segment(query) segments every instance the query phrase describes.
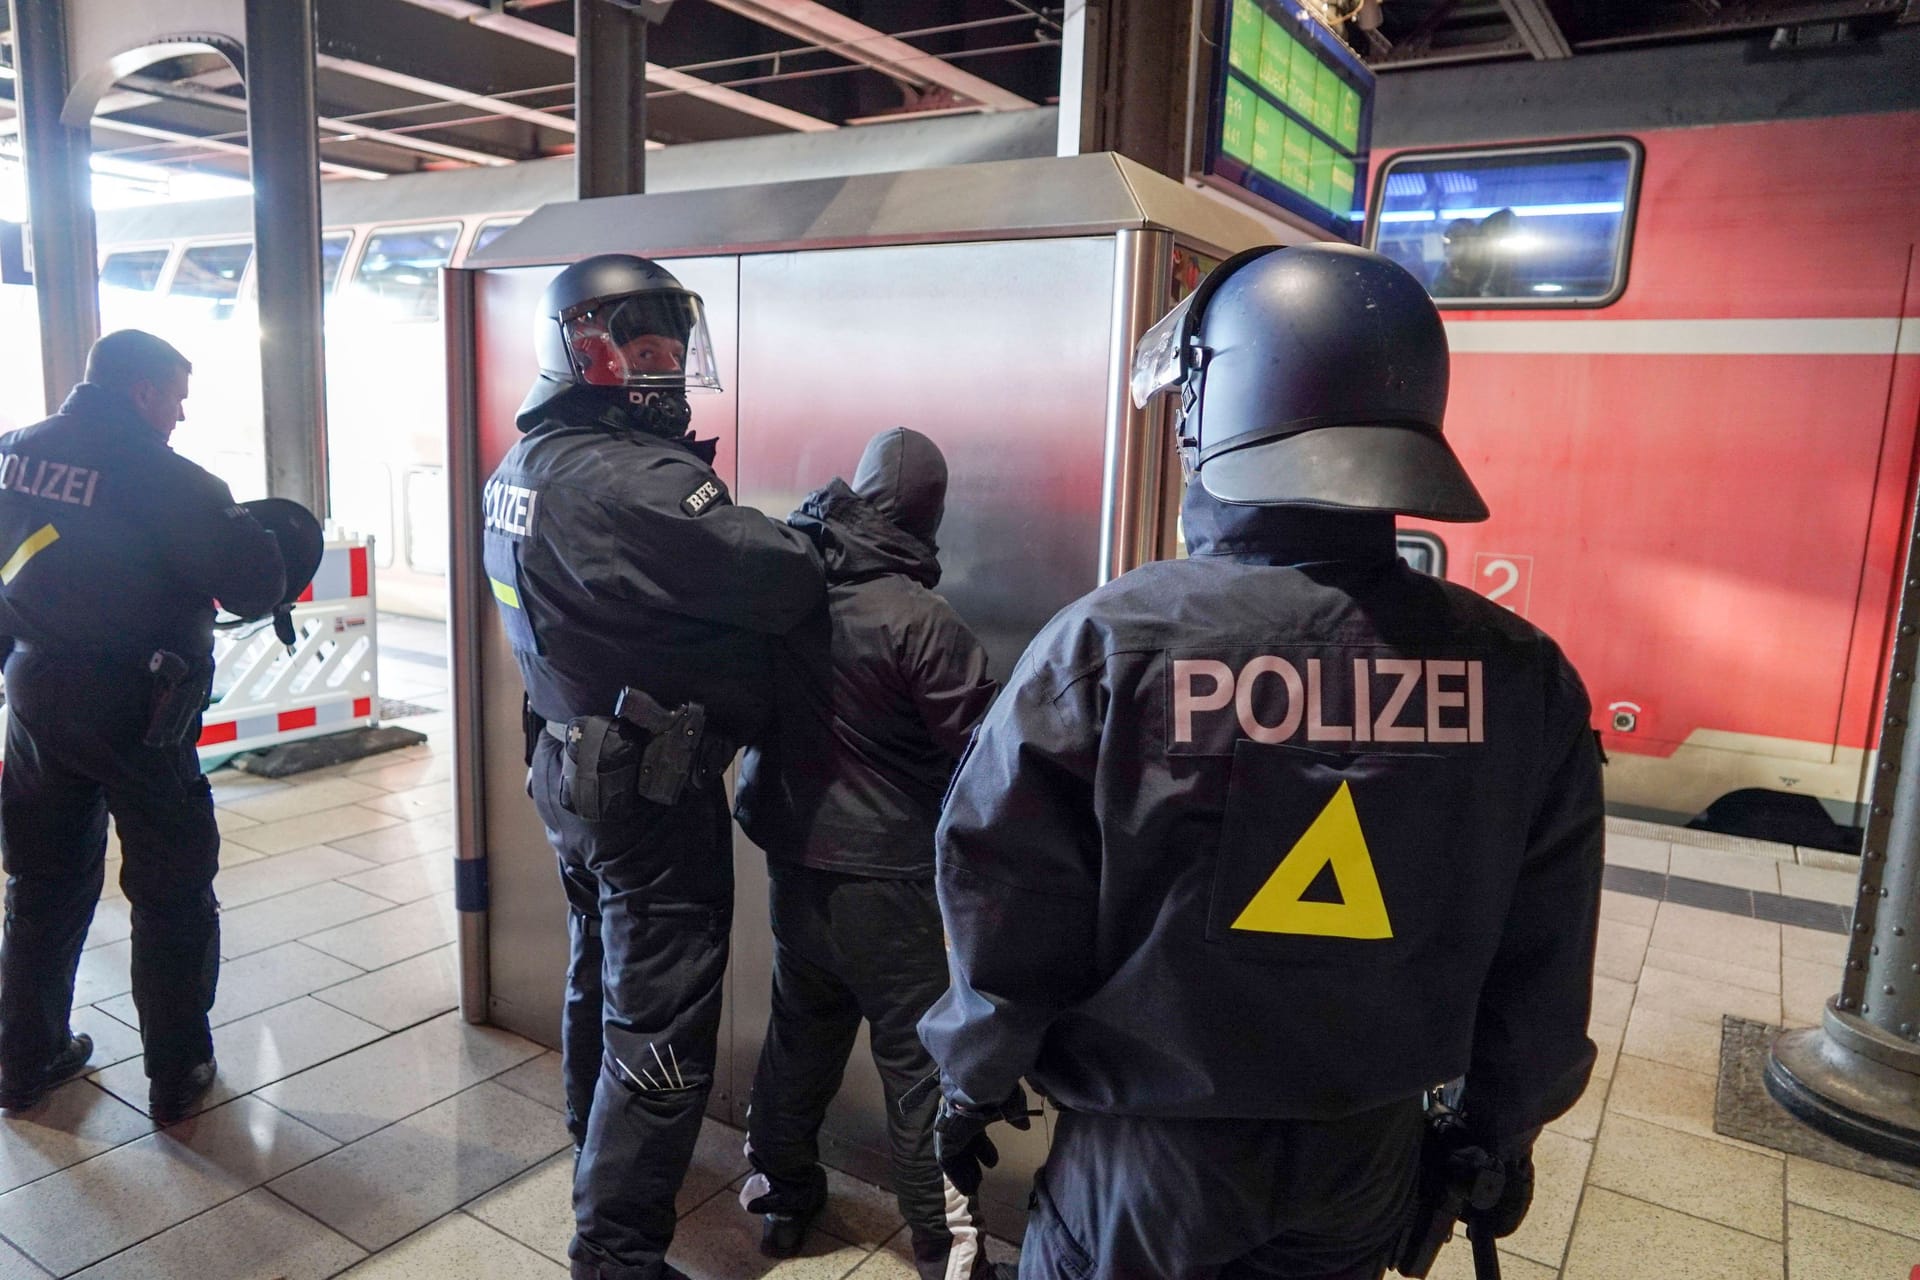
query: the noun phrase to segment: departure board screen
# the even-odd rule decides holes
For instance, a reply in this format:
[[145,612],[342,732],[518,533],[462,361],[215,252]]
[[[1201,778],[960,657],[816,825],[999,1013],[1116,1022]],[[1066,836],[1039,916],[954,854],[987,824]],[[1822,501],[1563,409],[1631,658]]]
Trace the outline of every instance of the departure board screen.
[[1344,43],[1297,4],[1279,0],[1220,0],[1219,49],[1213,72],[1214,91],[1204,175],[1215,184],[1237,188],[1339,238],[1360,242],[1374,89],[1374,75]]

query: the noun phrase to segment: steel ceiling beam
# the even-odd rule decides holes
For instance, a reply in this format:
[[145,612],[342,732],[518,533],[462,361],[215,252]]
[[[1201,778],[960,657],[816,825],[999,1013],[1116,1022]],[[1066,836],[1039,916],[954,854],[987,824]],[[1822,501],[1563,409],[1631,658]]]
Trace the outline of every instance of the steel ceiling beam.
[[[809,132],[832,130],[839,127],[831,122],[707,82],[699,77],[649,63],[645,73],[649,84],[668,91],[683,94],[796,131]],[[576,59],[577,55],[575,37],[495,10],[473,0],[402,0],[407,3],[486,30],[493,31]]]
[[1728,36],[1750,30],[1834,22],[1873,17],[1900,17],[1910,6],[1910,0],[1775,0],[1720,8],[1714,14],[1575,42],[1575,49],[1584,50],[1706,36]]
[[716,5],[778,31],[802,40],[916,88],[938,86],[993,111],[1028,109],[1036,104],[977,75],[954,66],[937,55],[925,51],[812,0],[710,0]]
[[1501,8],[1531,56],[1537,60],[1565,59],[1572,55],[1572,49],[1552,11],[1548,0],[1500,0]]
[[[199,147],[211,154],[234,155],[250,159],[250,149],[244,144],[113,117],[99,120],[97,126],[108,131],[175,144]],[[370,179],[382,179],[392,175],[387,172],[350,164],[323,159],[319,162],[322,172],[337,176]],[[109,151],[102,154],[115,154]]]
[[578,129],[571,117],[463,89],[403,72],[380,67],[355,59],[322,53],[316,60],[319,68],[438,101],[462,106],[571,135]]

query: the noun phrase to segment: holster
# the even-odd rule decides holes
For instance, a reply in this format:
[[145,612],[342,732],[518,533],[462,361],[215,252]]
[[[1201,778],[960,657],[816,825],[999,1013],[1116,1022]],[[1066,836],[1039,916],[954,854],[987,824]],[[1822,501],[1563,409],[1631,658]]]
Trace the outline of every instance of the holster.
[[[670,711],[640,690],[628,687],[619,695],[614,716],[577,716],[565,725],[561,800],[564,808],[592,822],[629,814],[638,801],[670,806],[723,771],[735,748],[724,736],[708,728],[704,706],[690,702]],[[542,721],[549,733],[556,727]]]
[[[1471,1140],[1463,1116],[1443,1101],[1439,1089],[1427,1098],[1427,1126],[1423,1138],[1415,1193],[1393,1256],[1392,1269],[1406,1277],[1427,1277],[1442,1247],[1452,1238],[1454,1225],[1494,1206],[1504,1188],[1505,1176],[1499,1161]],[[1499,1280],[1498,1261],[1491,1241],[1475,1237],[1474,1242],[1475,1271],[1480,1280]]]
[[570,719],[566,724],[560,799],[563,807],[589,821],[602,821],[623,816],[635,807],[640,750],[620,721],[608,716],[587,716]]
[[156,748],[174,747],[184,741],[195,718],[206,709],[211,691],[213,670],[209,663],[190,664],[172,651],[156,650],[148,661],[148,668],[152,681],[147,725],[142,739],[143,745]]

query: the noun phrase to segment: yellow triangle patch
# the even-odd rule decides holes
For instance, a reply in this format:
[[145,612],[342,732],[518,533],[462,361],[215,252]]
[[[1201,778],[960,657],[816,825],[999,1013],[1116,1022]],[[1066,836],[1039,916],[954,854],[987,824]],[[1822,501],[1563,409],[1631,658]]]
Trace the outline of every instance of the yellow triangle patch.
[[[1348,784],[1342,781],[1336,793],[1230,926],[1241,931],[1368,939],[1391,939],[1392,930],[1374,868]],[[1302,896],[1323,869],[1330,867],[1343,902],[1302,901]]]

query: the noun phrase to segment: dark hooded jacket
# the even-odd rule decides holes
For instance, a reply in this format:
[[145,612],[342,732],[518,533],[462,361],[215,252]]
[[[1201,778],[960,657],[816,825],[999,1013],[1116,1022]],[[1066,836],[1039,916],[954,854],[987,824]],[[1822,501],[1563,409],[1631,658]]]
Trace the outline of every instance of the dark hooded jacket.
[[0,565],[0,634],[44,650],[130,660],[142,669],[156,648],[204,662],[210,654],[216,600],[244,616],[260,616],[279,601],[285,580],[276,538],[234,501],[226,484],[174,450],[138,414],[125,394],[91,383],[80,383],[53,417],[0,437]]
[[771,653],[775,639],[816,607],[821,595],[820,559],[807,539],[752,508],[736,506],[713,468],[713,443],[650,433],[614,399],[578,388],[538,406],[516,420],[525,435],[505,456],[484,491],[484,566],[534,712],[550,721],[612,713],[622,687],[635,686],[669,708],[693,701],[706,706],[710,724],[736,743],[760,733],[772,705]]
[[936,446],[919,433],[895,429],[871,442],[851,487],[839,478],[809,496],[788,521],[820,547],[828,581],[827,604],[787,636],[778,648],[776,724],[763,745],[744,754],[735,814],[748,836],[774,859],[827,870],[887,878],[931,877],[933,870],[933,835],[942,795],[972,730],[995,696],[984,647],[934,588],[940,577],[934,540],[943,509],[947,470]]
[[1466,589],[1416,572],[1396,558],[1391,517],[1225,506],[1192,485],[1184,511],[1191,558],[1143,565],[1062,610],[1031,643],[961,764],[940,821],[938,883],[953,983],[920,1024],[949,1096],[992,1104],[1025,1074],[1065,1108],[1122,1115],[1334,1119],[1405,1099],[1464,1073],[1467,1111],[1491,1142],[1519,1140],[1579,1098],[1595,1054],[1586,1032],[1602,870],[1601,772],[1584,687],[1553,641],[1522,619]]

